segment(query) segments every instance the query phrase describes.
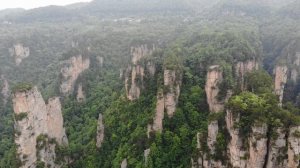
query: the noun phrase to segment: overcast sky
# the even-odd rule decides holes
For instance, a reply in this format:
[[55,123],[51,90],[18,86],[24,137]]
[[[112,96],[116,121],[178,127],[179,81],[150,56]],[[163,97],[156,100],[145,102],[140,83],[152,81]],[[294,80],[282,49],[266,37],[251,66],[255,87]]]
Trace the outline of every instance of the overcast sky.
[[0,0],[0,11],[1,9],[12,8],[22,8],[29,9],[46,6],[51,5],[66,5],[78,2],[88,2],[92,0]]

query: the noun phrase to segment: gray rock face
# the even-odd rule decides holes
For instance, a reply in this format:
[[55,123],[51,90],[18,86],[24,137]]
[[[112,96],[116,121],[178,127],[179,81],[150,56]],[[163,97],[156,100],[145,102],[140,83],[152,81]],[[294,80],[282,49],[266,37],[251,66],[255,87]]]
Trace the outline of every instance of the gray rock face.
[[212,65],[214,66],[210,66],[207,74],[207,78],[205,88],[206,93],[207,97],[207,104],[208,102],[210,112],[214,113],[219,112],[221,112],[224,108],[224,102],[217,99],[219,92],[220,91],[218,86],[223,80],[222,72],[219,65]]
[[141,82],[143,82],[144,74],[144,68],[139,65],[135,65],[137,66],[129,67],[128,66],[127,72],[126,74],[127,74],[131,72],[131,83],[129,80],[129,75],[125,75],[127,76],[125,78],[125,85],[127,96],[128,99],[132,101],[138,99],[140,96],[141,92],[141,88],[142,86],[137,83],[137,78],[140,77]]
[[165,90],[159,90],[157,94],[156,112],[153,121],[153,125],[149,124],[148,127],[148,137],[150,137],[150,132],[160,132],[163,130],[163,126],[164,112],[166,111],[168,115],[169,118],[173,117],[174,113],[175,113],[177,104],[178,104],[178,100],[180,93],[180,88],[182,80],[181,73],[176,71],[177,70],[164,70],[164,86]]
[[300,147],[300,135],[299,137],[300,131],[300,126],[296,127],[292,127],[290,128],[290,132],[288,140],[288,163],[287,167],[290,168],[295,168],[299,166]]
[[[15,116],[15,133],[15,142],[17,146],[17,151],[19,159],[25,164],[21,168],[35,167],[36,162],[40,157],[40,161],[44,161],[47,164],[51,165],[51,167],[61,167],[55,164],[55,144],[51,143],[46,143],[50,138],[55,140],[59,145],[67,145],[68,142],[63,125],[63,119],[61,110],[61,106],[59,98],[53,98],[49,99],[48,104],[46,104],[37,88],[35,87],[29,91],[23,92],[18,92],[14,93],[13,98],[13,105]],[[45,141],[45,146],[41,148],[36,148],[38,139]],[[45,138],[38,138],[43,137]]]
[[283,96],[285,85],[287,81],[287,74],[288,70],[287,66],[276,66],[274,71],[275,75],[275,94],[279,96],[279,98],[280,106],[281,106],[283,98]]
[[235,128],[235,123],[239,122],[239,116],[234,117],[233,113],[229,110],[227,110],[226,115],[226,127],[230,135],[231,139],[228,145],[228,155],[230,159],[230,162],[233,167],[245,168],[247,163],[245,159],[242,158],[246,158],[246,152],[243,147],[243,144],[242,139],[239,135],[239,129],[237,128]]
[[69,94],[74,90],[74,86],[76,81],[81,73],[89,68],[90,64],[90,59],[86,58],[86,59],[84,58],[80,55],[76,56],[71,57],[69,60],[68,60],[63,63],[64,65],[62,69],[61,70],[62,78],[63,76],[62,82],[60,86],[60,91],[65,95]]
[[[141,66],[139,63],[140,60],[145,57],[152,54],[155,49],[154,45],[151,47],[147,45],[142,45],[140,46],[131,48],[132,61],[132,65],[127,68],[125,76],[125,86],[127,98],[132,101],[137,99],[140,97],[142,86],[143,88],[143,81],[145,74],[145,67]],[[155,66],[153,66],[150,62],[146,67],[150,74],[155,73]]]
[[98,122],[97,127],[97,136],[96,141],[97,139],[96,144],[97,148],[101,148],[102,144],[104,140],[104,134],[105,128],[103,122],[103,118],[102,114],[99,114]]
[[148,126],[148,138],[150,138],[150,132],[154,131],[155,132],[162,132],[163,128],[164,111],[165,109],[165,100],[162,92],[158,92],[157,99],[156,108],[155,117],[153,118],[153,122],[152,126],[150,123]]
[[1,93],[3,98],[3,102],[4,106],[6,104],[8,99],[10,95],[9,83],[8,82],[4,77],[5,76],[1,76],[2,86]]
[[82,86],[82,84],[79,84],[77,90],[77,97],[76,95],[77,102],[81,102],[85,101],[85,97],[84,92]]
[[264,124],[260,126],[253,126],[252,128],[252,132],[251,136],[249,140],[249,153],[250,157],[249,158],[247,167],[252,167],[263,168],[265,162],[265,158],[268,150],[267,149],[267,126],[268,125]]
[[127,168],[127,159],[124,159],[121,164],[121,168]]
[[24,46],[23,44],[19,43],[15,44],[14,45],[11,49],[10,47],[9,51],[11,56],[14,57],[16,65],[19,66],[23,60],[24,59],[28,57],[29,57],[30,53],[30,49],[29,48]]
[[279,128],[276,130],[277,136],[277,138],[271,140],[269,146],[269,154],[267,162],[267,168],[278,168],[287,167],[287,160],[282,158],[285,158],[286,154],[285,152],[286,144],[286,135],[283,128]]
[[97,60],[101,68],[102,67],[103,67],[104,62],[104,58],[99,56],[97,56]]
[[254,60],[247,60],[249,61],[242,62],[238,62],[235,67],[235,70],[236,76],[238,80],[238,81],[239,86],[240,84],[241,90],[245,90],[246,89],[245,86],[245,75],[248,73],[253,71],[254,70],[258,70],[259,65],[257,64],[259,63]]
[[164,72],[164,85],[166,89],[167,87],[167,91],[165,91],[165,96],[164,94],[165,100],[165,108],[167,113],[170,118],[174,115],[180,94],[180,90],[182,79],[181,73],[180,72],[176,72],[176,70],[169,70],[165,69]]
[[149,156],[151,151],[149,150],[151,149],[148,149],[144,150],[144,153],[145,165],[147,165],[148,159]]
[[209,125],[208,126],[208,135],[207,144],[209,148],[210,149],[212,154],[214,154],[215,150],[215,145],[217,137],[219,127],[218,129],[218,121],[211,121]]

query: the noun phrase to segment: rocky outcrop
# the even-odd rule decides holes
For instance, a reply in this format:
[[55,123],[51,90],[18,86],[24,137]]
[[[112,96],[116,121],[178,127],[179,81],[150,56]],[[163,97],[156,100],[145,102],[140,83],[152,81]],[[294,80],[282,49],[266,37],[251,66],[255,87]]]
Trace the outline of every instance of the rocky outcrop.
[[217,137],[219,127],[218,129],[218,121],[211,121],[209,125],[208,126],[208,133],[207,144],[210,150],[211,150],[211,154],[214,154],[215,149],[215,145]]
[[127,159],[124,159],[121,164],[121,168],[127,168]]
[[149,150],[151,149],[148,149],[144,150],[144,153],[145,165],[147,165],[148,159],[149,156],[151,151]]
[[[130,80],[128,75],[126,75],[125,80],[125,85],[127,96],[128,99],[132,101],[138,99],[140,97],[141,89],[142,86],[139,84],[138,83],[138,82],[142,83],[144,76],[144,68],[138,65],[137,66],[129,67],[128,66],[127,72],[126,74],[130,73],[131,71],[131,80]],[[129,84],[129,80],[130,82]],[[131,85],[129,85],[130,83]]]
[[156,71],[156,67],[154,63],[150,62],[148,62],[146,66],[147,70],[147,73],[148,71],[150,75],[153,76],[155,75]]
[[60,89],[61,93],[65,94],[65,95],[70,93],[73,91],[75,83],[80,74],[84,71],[89,68],[90,64],[90,59],[86,58],[82,58],[84,57],[80,55],[76,56],[71,57],[69,60],[68,60],[64,62],[64,65],[62,69],[61,70],[62,78],[62,82],[60,86]]
[[105,128],[103,122],[103,118],[102,114],[99,114],[97,126],[97,133],[96,144],[97,148],[101,148],[102,144],[104,140],[104,134]]
[[14,45],[11,49],[10,47],[9,51],[11,56],[14,57],[16,65],[19,66],[23,60],[24,59],[28,57],[29,57],[30,53],[30,49],[29,48],[24,46],[23,44],[19,43],[15,44]]
[[[41,94],[35,86],[33,89],[27,91],[17,92],[13,94],[13,105],[15,116],[15,142],[17,146],[17,151],[19,159],[24,163],[22,168],[35,167],[36,161],[44,161],[46,165],[51,165],[51,167],[61,167],[55,163],[55,149],[56,143],[60,145],[67,145],[68,143],[67,139],[63,125],[63,119],[61,110],[61,106],[59,98],[52,98],[48,100],[48,104],[45,104]],[[53,138],[55,142],[51,141]]]
[[4,78],[4,76],[1,77],[2,84],[1,95],[2,93],[3,102],[4,106],[6,104],[9,97],[10,96],[9,85],[8,81]]
[[296,83],[298,79],[299,75],[300,58],[300,52],[296,52],[295,55],[295,57],[293,63],[294,67],[291,69],[291,77],[290,77],[293,82]]
[[[228,94],[223,101],[218,99],[218,95],[220,90],[219,88],[219,84],[223,81],[223,78],[222,71],[219,65],[214,65],[209,67],[207,74],[207,78],[205,88],[207,98],[207,102],[209,106],[210,113],[215,113],[222,112],[224,109],[224,105],[227,100],[231,95],[229,90]],[[215,145],[217,140],[218,130],[219,130],[218,126],[218,122],[217,120],[213,120],[212,122],[211,120],[208,126],[208,134],[207,143],[208,147],[210,150],[210,154],[215,154]],[[222,167],[222,166],[221,162],[217,161],[215,161],[211,159],[212,160],[206,161],[208,160],[204,161],[205,164],[207,162],[209,167]]]
[[237,80],[239,87],[240,85],[241,90],[245,90],[246,89],[245,86],[245,75],[248,73],[253,71],[254,70],[258,70],[258,68],[259,66],[257,61],[253,60],[247,60],[249,61],[242,62],[238,62],[235,67],[236,79],[238,79],[238,82]]
[[266,124],[260,125],[262,126],[254,125],[252,128],[252,133],[249,139],[249,158],[247,167],[263,168],[268,150],[267,145],[267,126]]
[[287,167],[290,168],[295,168],[299,166],[300,148],[300,126],[296,127],[294,127],[290,128],[289,138],[288,139],[288,163]]
[[269,148],[269,152],[266,168],[279,168],[286,167],[287,163],[286,163],[287,161],[285,155],[286,157],[286,152],[285,150],[287,149],[286,144],[286,135],[283,129],[282,128],[278,128],[277,130],[276,128],[276,138],[272,138],[269,144],[268,143]]
[[233,168],[237,168],[237,167],[241,168],[245,168],[247,163],[245,157],[246,159],[246,151],[244,150],[243,143],[242,139],[239,134],[239,129],[235,127],[235,124],[239,122],[239,116],[235,116],[235,118],[233,114],[230,110],[227,110],[226,115],[226,127],[229,133],[231,139],[228,145],[228,155],[230,160],[230,164],[231,164]]
[[154,131],[155,132],[162,132],[163,128],[164,111],[165,109],[165,101],[164,96],[162,92],[158,92],[157,98],[156,109],[155,116],[153,120],[153,124],[151,126],[149,123],[148,128],[148,138],[150,138],[150,132]]
[[287,74],[288,70],[287,66],[276,66],[274,71],[275,75],[275,94],[279,96],[279,99],[280,105],[282,104],[283,96],[285,85],[287,82]]
[[97,60],[99,65],[101,66],[99,67],[103,67],[104,62],[104,58],[99,56],[97,56]]
[[165,112],[166,111],[169,118],[172,118],[176,110],[176,107],[178,103],[178,99],[180,94],[180,88],[182,80],[182,77],[181,72],[174,70],[164,70],[164,89],[159,90],[157,94],[157,98],[156,109],[155,115],[153,119],[153,124],[148,124],[147,134],[149,139],[150,137],[150,133],[153,132],[162,132],[163,128],[164,111]]
[[175,70],[169,70],[165,69],[164,72],[164,85],[165,91],[164,89],[165,96],[164,94],[165,100],[165,108],[169,118],[170,118],[174,115],[180,94],[180,88],[182,80],[182,77],[181,72],[179,72]]
[[77,97],[76,95],[77,102],[83,102],[85,100],[85,96],[83,91],[82,84],[79,84],[77,90]]
[[222,72],[220,66],[218,65],[212,65],[214,66],[210,66],[207,74],[207,78],[205,88],[207,99],[207,104],[208,102],[210,112],[214,113],[219,112],[221,112],[224,108],[224,102],[222,99],[221,101],[217,99],[219,92],[220,91],[218,86],[223,80]]
[[[143,88],[143,81],[145,74],[145,67],[139,64],[140,60],[148,55],[151,55],[154,50],[155,50],[155,46],[150,47],[147,45],[142,45],[138,47],[132,47],[131,49],[132,61],[132,65],[128,66],[125,76],[125,86],[127,98],[132,101],[137,99],[140,97],[142,86]],[[154,67],[154,71],[151,63],[146,67],[150,74],[154,72],[155,74],[155,65]]]

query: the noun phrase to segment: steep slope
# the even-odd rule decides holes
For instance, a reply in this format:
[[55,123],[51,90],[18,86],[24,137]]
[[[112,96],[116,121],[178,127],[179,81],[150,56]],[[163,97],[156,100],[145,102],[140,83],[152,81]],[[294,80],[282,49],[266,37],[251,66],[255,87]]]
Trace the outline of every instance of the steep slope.
[[55,152],[55,148],[59,145],[67,145],[68,142],[63,125],[63,119],[61,110],[61,106],[59,98],[53,98],[48,100],[48,104],[45,103],[39,91],[38,91],[36,87],[28,90],[16,90],[13,96],[13,101],[15,117],[15,123],[16,135],[15,143],[18,145],[17,150],[18,156],[22,163],[21,167],[35,167],[41,162],[46,165],[50,165],[50,167],[60,167],[55,160],[56,158]]

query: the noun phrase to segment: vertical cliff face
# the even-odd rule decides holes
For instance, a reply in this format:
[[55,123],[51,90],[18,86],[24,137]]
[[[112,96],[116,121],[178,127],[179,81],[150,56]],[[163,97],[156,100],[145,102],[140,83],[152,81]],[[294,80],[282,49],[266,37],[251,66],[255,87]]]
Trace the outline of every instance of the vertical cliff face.
[[121,168],[127,168],[127,159],[124,159],[121,164]]
[[148,62],[146,66],[147,70],[151,76],[154,76],[156,72],[156,67],[154,63],[150,62]]
[[180,88],[182,81],[182,77],[181,72],[174,70],[164,70],[164,88],[163,90],[159,90],[157,94],[157,99],[155,115],[153,121],[153,125],[149,124],[148,127],[148,137],[150,137],[150,132],[160,132],[163,130],[163,126],[164,112],[166,111],[169,118],[173,117],[174,114],[176,110],[176,107],[178,103],[178,99],[180,95]]
[[182,80],[182,78],[181,73],[176,71],[177,70],[166,70],[168,69],[164,70],[164,86],[166,90],[164,91],[165,93],[165,108],[168,115],[168,117],[172,117],[174,115],[180,94],[180,88]]
[[150,138],[150,134],[152,131],[155,132],[162,132],[163,128],[163,121],[164,117],[165,103],[164,96],[162,92],[158,92],[157,97],[156,107],[155,116],[153,119],[153,124],[151,125],[150,123],[148,126],[148,138]]
[[104,58],[99,56],[97,56],[97,60],[101,68],[102,67],[103,67],[104,62]]
[[97,133],[96,142],[96,146],[99,148],[101,148],[102,144],[104,140],[104,132],[105,128],[103,122],[103,118],[102,114],[99,114],[97,126]]
[[149,156],[151,151],[149,150],[151,149],[148,149],[144,150],[144,153],[145,165],[147,165],[148,159]]
[[35,167],[37,161],[44,161],[46,165],[51,165],[51,167],[58,167],[60,166],[55,164],[55,146],[56,144],[49,139],[54,139],[60,145],[67,145],[68,142],[63,125],[63,120],[59,98],[55,98],[49,99],[47,106],[40,93],[36,87],[32,89],[27,91],[18,92],[14,93],[13,98],[13,105],[15,116],[15,142],[17,146],[17,151],[19,159],[23,162],[22,168],[26,168],[31,167]]
[[300,147],[300,128],[299,126],[297,127],[291,127],[288,139],[288,163],[287,167],[290,168],[298,167],[299,165]]
[[231,138],[229,143],[228,146],[228,154],[232,167],[234,167],[245,168],[247,164],[246,159],[246,152],[243,146],[243,142],[242,139],[239,134],[239,129],[235,127],[235,124],[239,122],[239,116],[234,116],[232,112],[229,110],[227,110],[226,115],[226,126],[228,131]]
[[[128,67],[127,72],[130,73],[131,71],[131,82],[127,76],[125,80],[125,85],[127,96],[128,99],[132,101],[133,100],[135,100],[139,98],[141,93],[141,87],[143,87],[139,84],[138,83],[137,79],[138,77],[141,83],[143,82],[144,74],[144,68],[139,65],[132,67]],[[131,84],[130,86],[128,85]]]
[[279,96],[279,99],[280,105],[282,104],[283,96],[285,85],[287,81],[287,74],[288,70],[287,66],[276,66],[274,71],[275,75],[275,94]]
[[30,50],[29,48],[24,46],[23,44],[19,43],[17,44],[13,44],[15,45],[11,48],[9,50],[11,56],[14,57],[16,65],[19,66],[23,60],[23,59],[27,58],[30,54]]
[[64,62],[64,65],[62,69],[61,68],[62,79],[63,77],[62,82],[60,86],[60,89],[61,93],[65,94],[65,95],[70,93],[73,91],[75,83],[80,74],[84,71],[88,69],[90,65],[90,61],[88,58],[84,58],[80,55],[76,56],[71,57],[69,60],[68,60]]
[[249,139],[249,155],[248,166],[246,167],[255,167],[259,168],[259,167],[263,168],[264,165],[266,161],[265,158],[267,154],[268,149],[267,146],[267,125],[265,124],[261,125],[254,125],[252,128],[252,133]]
[[235,67],[235,70],[236,76],[238,80],[238,85],[240,86],[241,90],[245,90],[245,75],[248,73],[253,71],[254,70],[258,70],[258,68],[259,66],[257,61],[253,60],[249,60],[249,61],[242,62],[238,62]]
[[85,96],[83,90],[81,82],[78,86],[77,91],[77,97],[76,95],[77,102],[83,102],[85,100]]
[[298,68],[300,65],[300,52],[296,52],[295,55],[294,62],[293,60],[293,65],[295,65],[291,70],[291,80],[295,83],[297,82],[299,74],[299,70]]
[[9,85],[8,81],[4,78],[4,76],[1,77],[2,85],[1,92],[3,99],[3,104],[6,104],[8,99],[10,95],[9,90]]
[[[141,90],[143,86],[143,81],[145,74],[145,67],[139,64],[139,61],[143,58],[148,55],[151,55],[155,49],[155,46],[150,47],[147,45],[142,45],[138,47],[132,47],[131,49],[132,61],[132,65],[127,68],[125,76],[125,86],[127,97],[128,99],[132,101],[138,99],[141,93]],[[149,70],[150,74],[154,71],[155,74],[155,66],[150,63],[150,64],[146,66],[147,70]]]
[[269,154],[267,162],[266,168],[279,168],[286,167],[287,163],[286,162],[287,160],[285,159],[286,153],[285,149],[286,150],[287,149],[286,144],[286,134],[282,128],[277,128],[276,131],[277,136],[276,138],[272,138],[269,144],[268,143],[269,149]]
[[219,65],[212,65],[214,66],[210,66],[207,74],[207,78],[205,88],[205,90],[207,98],[207,104],[208,102],[210,112],[214,113],[222,111],[224,108],[224,103],[223,101],[219,101],[217,98],[218,95],[220,90],[219,89],[219,85],[223,80],[222,72]]
[[[207,78],[205,88],[207,99],[207,104],[208,102],[210,112],[213,113],[221,112],[222,111],[224,107],[224,103],[219,101],[217,98],[218,95],[220,90],[219,89],[219,85],[222,81],[223,80],[222,71],[221,71],[219,66],[217,65],[212,65],[214,66],[210,66],[207,74]],[[218,127],[218,121],[211,121],[208,126],[208,131],[207,144],[210,151],[210,154],[215,154],[215,145],[219,128]],[[213,159],[207,161],[204,157],[203,159],[205,159],[205,167],[214,167],[218,165],[220,164],[218,162],[213,160]]]
[[246,146],[242,143],[242,139],[247,137],[240,137],[239,130],[234,125],[239,122],[239,117],[237,114],[235,117],[231,111],[227,110],[226,121],[227,129],[230,135],[230,141],[228,145],[228,156],[230,164],[233,167],[245,168],[249,167],[262,168],[284,168],[282,167],[291,168],[295,168],[299,166],[300,146],[300,127],[293,127],[288,130],[289,134],[287,134],[285,129],[281,128],[275,129],[275,135],[273,132],[273,136],[268,136],[268,132],[269,130],[267,124],[254,124],[250,135],[247,139],[248,145]]

